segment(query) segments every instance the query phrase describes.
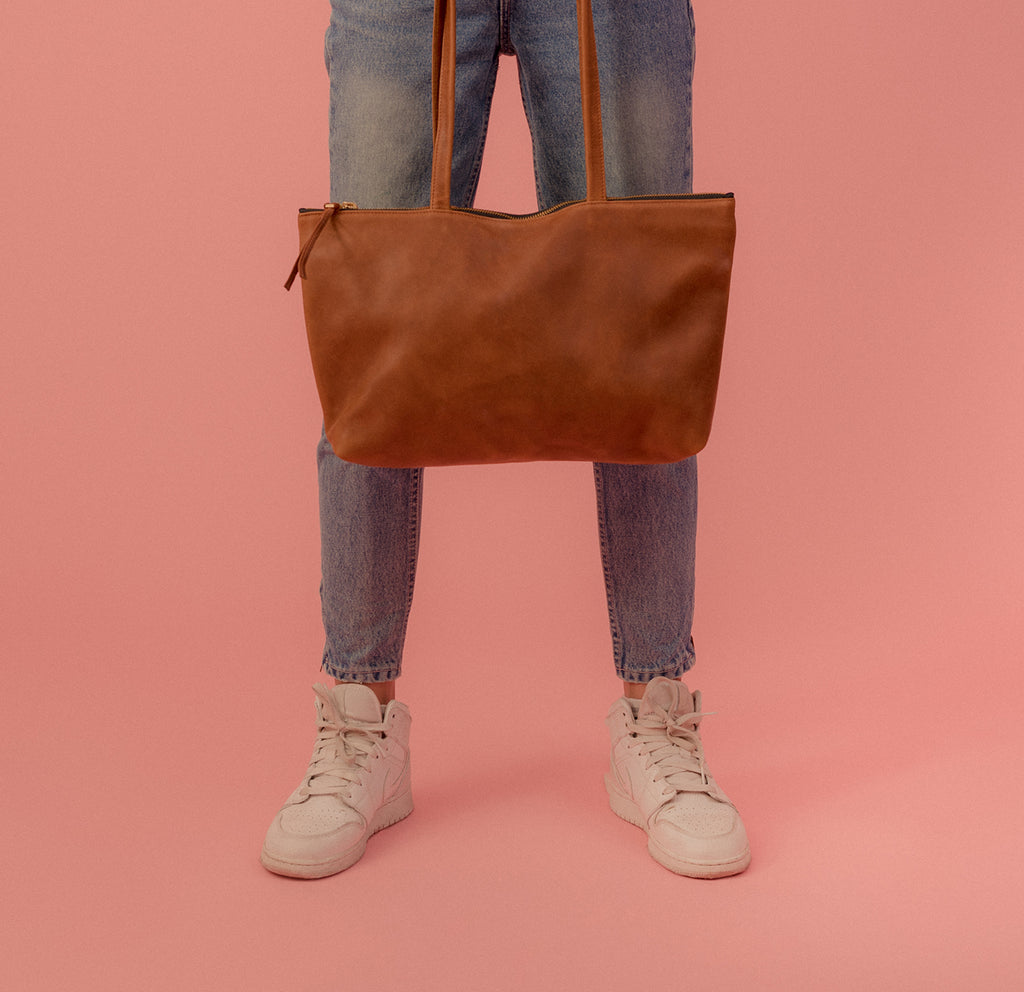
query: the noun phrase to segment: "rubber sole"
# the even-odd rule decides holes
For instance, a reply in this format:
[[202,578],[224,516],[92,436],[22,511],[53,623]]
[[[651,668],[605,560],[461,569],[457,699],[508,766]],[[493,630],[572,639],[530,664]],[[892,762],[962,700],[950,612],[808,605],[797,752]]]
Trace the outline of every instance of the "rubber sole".
[[[662,847],[648,833],[648,850],[652,858],[664,867],[676,874],[694,878],[707,879],[726,877],[742,872],[749,866],[751,859],[749,846],[738,856],[728,859],[712,861],[703,861],[684,859]],[[615,788],[610,775],[605,774],[605,783],[611,809],[620,818],[647,832],[646,821],[635,802],[622,794]]]
[[411,791],[407,790],[380,808],[370,823],[369,828],[359,843],[325,860],[316,862],[292,862],[276,857],[269,853],[264,845],[260,858],[261,864],[273,873],[289,877],[305,879],[317,879],[340,873],[355,864],[364,854],[368,839],[377,832],[399,822],[411,814],[414,808]]

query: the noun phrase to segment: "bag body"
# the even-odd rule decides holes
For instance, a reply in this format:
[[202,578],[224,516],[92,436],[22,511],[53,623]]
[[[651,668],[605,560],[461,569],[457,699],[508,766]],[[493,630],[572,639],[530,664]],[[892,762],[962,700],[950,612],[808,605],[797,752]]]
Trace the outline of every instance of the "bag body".
[[734,197],[730,194],[608,198],[605,189],[596,53],[589,0],[577,0],[588,198],[523,216],[451,207],[450,190],[454,95],[454,0],[436,0],[434,39],[434,160],[429,208],[361,211],[356,204],[332,204],[299,214],[300,255],[292,274],[302,275],[304,313],[311,357],[328,439],[340,458],[368,465],[403,467],[557,459],[634,463],[676,462],[702,449],[710,432],[721,361],[735,236]]

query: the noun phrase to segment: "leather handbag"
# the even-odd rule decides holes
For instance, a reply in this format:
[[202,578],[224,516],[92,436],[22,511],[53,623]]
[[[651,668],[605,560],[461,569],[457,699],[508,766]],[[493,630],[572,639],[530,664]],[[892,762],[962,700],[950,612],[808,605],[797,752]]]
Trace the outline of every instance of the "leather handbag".
[[606,191],[597,58],[590,0],[577,0],[587,197],[522,216],[450,205],[455,79],[455,0],[436,0],[433,47],[433,158],[430,207],[387,210],[334,202],[299,214],[300,253],[286,286],[300,275],[308,343],[327,436],[337,456],[356,463],[392,467],[554,460],[657,463],[678,461],[703,449],[709,436],[719,378],[735,237],[734,197],[732,193],[608,198]]

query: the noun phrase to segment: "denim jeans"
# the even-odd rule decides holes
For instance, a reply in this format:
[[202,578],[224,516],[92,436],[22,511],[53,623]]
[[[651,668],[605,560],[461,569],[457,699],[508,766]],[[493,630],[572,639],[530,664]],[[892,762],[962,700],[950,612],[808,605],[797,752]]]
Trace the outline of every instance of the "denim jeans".
[[[433,0],[334,0],[324,51],[330,78],[331,199],[352,201],[365,208],[426,206],[429,202],[431,155],[431,47]],[[322,435],[318,449],[322,566],[321,598],[325,631],[324,671],[343,681],[380,682],[400,675],[417,560],[424,470],[371,468],[342,461]],[[695,458],[667,465],[594,464],[600,541],[617,677],[641,684],[659,675],[677,677],[694,664],[692,636],[697,489]],[[539,207],[586,196],[574,0],[458,0],[456,115],[452,200],[469,207],[475,195],[500,54],[515,55],[532,142]],[[691,192],[691,106],[694,27],[689,0],[592,0],[599,62],[608,193],[612,196]]]

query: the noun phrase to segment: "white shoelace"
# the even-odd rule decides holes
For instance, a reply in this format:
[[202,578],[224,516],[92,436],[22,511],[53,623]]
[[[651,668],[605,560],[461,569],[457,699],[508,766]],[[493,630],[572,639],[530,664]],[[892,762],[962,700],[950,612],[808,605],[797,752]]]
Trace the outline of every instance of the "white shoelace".
[[384,723],[349,723],[332,719],[337,709],[328,689],[318,685],[313,688],[321,702],[317,741],[301,792],[302,796],[340,795],[348,799],[352,785],[357,783],[371,753],[384,734]]
[[698,731],[699,722],[708,714],[695,712],[687,714],[669,715],[664,719],[654,715],[646,715],[635,720],[635,728],[628,746],[649,757],[669,786],[678,792],[697,793],[710,793],[712,788],[704,757],[703,747]]

